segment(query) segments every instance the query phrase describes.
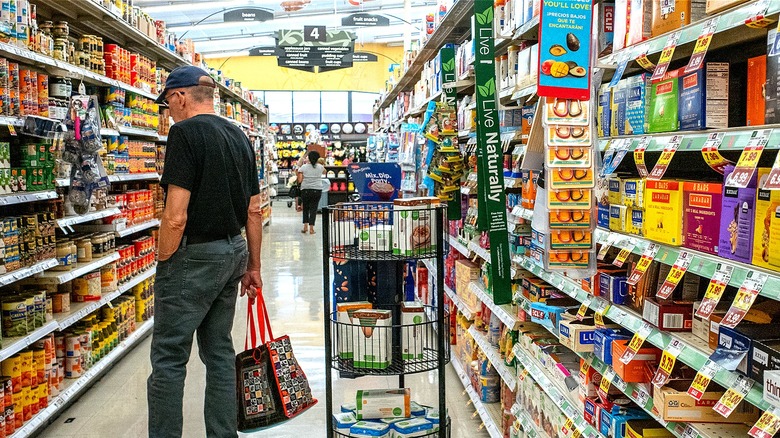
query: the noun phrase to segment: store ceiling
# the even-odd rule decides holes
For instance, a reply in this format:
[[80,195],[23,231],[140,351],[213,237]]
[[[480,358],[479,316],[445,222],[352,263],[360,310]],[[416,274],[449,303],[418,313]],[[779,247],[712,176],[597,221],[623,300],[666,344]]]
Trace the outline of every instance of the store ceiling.
[[[360,3],[360,0],[310,0],[307,5],[305,0],[235,0],[225,1],[203,0],[135,0],[134,4],[142,8],[155,19],[164,20],[170,30],[195,42],[197,51],[208,57],[233,56],[246,53],[250,48],[271,46],[275,45],[274,32],[280,29],[300,29],[305,25],[321,25],[356,32],[358,43],[399,43],[410,26],[405,21],[411,22],[412,38],[417,38],[419,30],[424,28],[425,13],[435,13],[437,0],[412,0],[411,12],[407,19],[403,8],[404,0],[364,0],[358,7],[349,2]],[[222,17],[225,12],[243,7],[263,8],[273,12],[275,19],[266,22],[224,23]],[[359,12],[367,12],[389,16],[391,26],[371,28],[341,27],[341,17]],[[303,9],[289,12],[282,7],[282,2],[303,4]]]

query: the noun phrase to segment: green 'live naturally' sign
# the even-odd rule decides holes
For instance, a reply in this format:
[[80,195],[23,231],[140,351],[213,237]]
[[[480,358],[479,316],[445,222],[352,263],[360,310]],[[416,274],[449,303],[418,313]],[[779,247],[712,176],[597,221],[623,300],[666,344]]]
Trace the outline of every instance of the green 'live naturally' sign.
[[493,0],[474,0],[475,21],[475,71],[477,114],[477,148],[479,196],[479,219],[482,230],[487,230],[489,235],[491,259],[490,274],[492,283],[493,299],[496,304],[507,304],[512,301],[511,280],[511,261],[509,256],[506,209],[506,198],[504,190],[503,165],[503,152],[500,135],[498,110],[499,106],[496,94],[496,88],[493,27],[494,21]]
[[[453,45],[449,44],[443,47],[440,51],[441,73],[441,80],[442,84],[446,84],[455,82],[457,78],[455,60],[455,51]],[[452,193],[452,200],[448,202],[448,220],[457,220],[461,218],[461,200],[460,189]],[[455,87],[443,87],[443,92],[440,100],[456,109],[457,107],[457,91]]]

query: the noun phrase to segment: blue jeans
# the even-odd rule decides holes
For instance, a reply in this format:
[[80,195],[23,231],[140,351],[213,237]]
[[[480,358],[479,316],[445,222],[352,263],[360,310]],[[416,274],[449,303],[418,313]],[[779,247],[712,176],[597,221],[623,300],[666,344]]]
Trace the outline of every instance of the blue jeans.
[[148,410],[149,417],[148,428],[150,438],[181,438],[183,426],[183,395],[187,364],[191,351],[193,336],[197,331],[199,355],[207,370],[204,413],[208,438],[237,438],[237,417],[235,371],[235,353],[231,334],[238,292],[237,285],[246,269],[248,257],[246,241],[240,236],[232,238],[205,243],[187,245],[186,236],[180,247],[171,258],[158,264],[155,288],[155,318],[151,351],[152,373],[147,382]]

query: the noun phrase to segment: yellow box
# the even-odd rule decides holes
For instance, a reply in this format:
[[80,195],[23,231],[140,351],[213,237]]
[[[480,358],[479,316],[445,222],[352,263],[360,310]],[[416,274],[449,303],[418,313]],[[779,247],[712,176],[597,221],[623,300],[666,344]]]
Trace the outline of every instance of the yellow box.
[[639,208],[629,208],[627,212],[626,223],[626,232],[630,234],[642,236],[644,220],[644,210]]
[[622,204],[621,187],[621,179],[617,177],[610,177],[608,180],[608,200],[610,205],[615,205]]
[[644,204],[644,200],[645,180],[640,178],[628,178],[621,180],[620,185],[621,203],[629,207],[643,208]]
[[643,233],[648,239],[667,244],[679,246],[682,242],[683,183],[679,181],[665,181],[647,180],[645,184],[644,201],[645,208],[644,213]]
[[624,205],[620,205],[612,204],[609,208],[609,227],[611,231],[621,232],[626,231],[626,219],[628,207]]
[[706,5],[706,13],[711,14],[725,10],[732,7],[740,4],[745,3],[750,0],[707,0]]
[[626,438],[670,438],[675,436],[671,432],[666,429],[657,422],[653,420],[629,420],[626,424]]
[[[780,235],[772,237],[773,224],[776,231],[778,219],[776,217],[775,211],[780,205],[780,191],[774,190],[764,190],[758,189],[756,193],[755,214],[755,222],[752,263],[755,265],[766,268],[772,268],[770,256],[772,250],[780,250],[780,247],[775,246]],[[758,187],[762,186],[771,169],[767,168],[758,168]],[[780,234],[776,232],[773,234]]]

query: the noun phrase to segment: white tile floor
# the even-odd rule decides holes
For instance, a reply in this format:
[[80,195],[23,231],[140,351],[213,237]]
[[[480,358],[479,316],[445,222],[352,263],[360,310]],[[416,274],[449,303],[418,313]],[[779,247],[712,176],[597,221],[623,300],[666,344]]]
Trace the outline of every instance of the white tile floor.
[[[291,337],[297,357],[306,372],[315,395],[321,402],[302,416],[274,429],[245,436],[253,438],[324,437],[326,428],[324,377],[323,299],[321,270],[322,244],[320,235],[311,236],[300,234],[300,216],[281,202],[276,202],[271,225],[264,232],[263,267],[266,299],[276,336],[286,333]],[[146,379],[150,372],[149,351],[151,338],[147,338],[126,356],[74,404],[41,433],[44,438],[93,438],[146,437]],[[203,393],[206,370],[198,358],[195,342],[188,370],[184,407],[185,413],[184,438],[205,437],[203,413]],[[453,438],[480,438],[488,435],[479,428],[480,422],[463,391],[463,386],[449,365],[447,371],[447,404],[453,423]],[[334,404],[354,397],[354,390],[360,388],[397,386],[397,378],[363,378],[355,380],[335,380]],[[437,397],[436,373],[407,376],[406,385],[412,388],[413,398],[422,403],[435,404]],[[246,301],[240,301],[233,333],[237,350],[243,348]]]

